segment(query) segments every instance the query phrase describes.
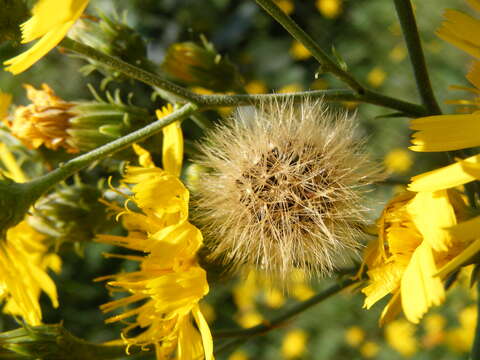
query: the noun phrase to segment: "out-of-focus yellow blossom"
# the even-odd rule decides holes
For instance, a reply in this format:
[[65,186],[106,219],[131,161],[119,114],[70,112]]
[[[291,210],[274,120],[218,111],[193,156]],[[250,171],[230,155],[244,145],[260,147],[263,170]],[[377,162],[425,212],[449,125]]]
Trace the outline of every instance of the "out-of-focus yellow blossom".
[[[58,273],[61,269],[61,259],[55,254],[49,253],[49,249],[44,241],[45,237],[37,232],[24,220],[17,225],[7,230],[5,239],[0,239],[0,300],[5,301],[4,312],[10,314],[20,316],[29,324],[35,326],[41,324],[42,314],[39,299],[42,291],[48,295],[54,307],[58,307],[57,293],[55,284],[48,274],[48,270],[52,270]],[[6,170],[2,174],[17,182],[24,182],[28,180],[23,172],[16,162],[14,157],[5,144],[0,144],[0,159]]]
[[344,337],[347,344],[353,347],[357,347],[362,343],[365,338],[365,333],[363,329],[358,326],[350,326],[345,332]]
[[239,315],[235,316],[237,322],[240,326],[244,328],[248,328],[253,327],[259,325],[263,322],[263,318],[261,314],[255,310],[250,310],[242,312]]
[[128,197],[142,212],[135,212],[127,208],[121,212],[124,226],[129,232],[127,236],[101,235],[99,241],[144,253],[144,256],[134,255],[111,255],[140,262],[140,270],[110,276],[108,284],[114,291],[128,291],[129,296],[107,303],[101,307],[105,313],[134,304],[138,305],[108,319],[107,322],[115,322],[135,318],[122,332],[122,337],[127,345],[154,346],[156,351],[157,359],[170,358],[176,349],[176,358],[180,360],[202,359],[213,360],[213,344],[209,327],[199,307],[199,302],[209,291],[205,270],[199,266],[196,257],[198,249],[203,245],[202,233],[188,221],[189,192],[178,178],[182,160],[180,156],[183,142],[178,123],[173,123],[164,128],[163,160],[164,170],[155,166],[149,153],[137,145],[133,147],[139,157],[140,166],[128,166],[123,180],[124,184],[134,184],[129,186],[133,195]]
[[257,282],[257,274],[253,269],[245,279],[238,284],[233,288],[233,298],[235,303],[237,307],[240,311],[249,311],[255,309],[255,300],[258,293],[259,289]]
[[9,65],[6,69],[14,74],[18,74],[26,70],[44,56],[52,49],[60,43],[76,20],[81,16],[88,4],[90,0],[39,0],[34,7],[32,11],[33,15],[30,19],[21,25],[22,35],[22,43],[27,43],[39,39],[30,49],[15,57],[4,62],[4,65]]
[[451,330],[447,331],[447,345],[455,351],[460,352],[470,352],[474,337],[477,318],[478,315],[476,306],[469,306],[461,311],[459,314],[459,320],[460,326]]
[[383,84],[385,80],[387,75],[384,70],[380,67],[376,66],[368,73],[367,77],[367,81],[371,86],[375,88],[379,87]]
[[282,292],[278,289],[276,288],[272,288],[268,289],[268,287],[265,291],[264,298],[265,304],[271,308],[280,308],[284,304],[286,299]]
[[268,90],[264,82],[257,80],[252,80],[245,85],[245,91],[250,94],[262,94],[267,93]]
[[305,353],[307,340],[308,337],[306,332],[300,329],[295,329],[297,330],[292,330],[287,333],[284,337],[282,341],[282,354],[285,359],[293,359],[301,357]]
[[402,43],[394,46],[394,48],[390,51],[389,56],[392,61],[398,63],[402,61],[406,58],[407,54],[407,51],[404,44]]
[[277,6],[284,12],[288,15],[289,15],[294,11],[295,7],[293,0],[274,0]]
[[293,84],[289,84],[282,87],[276,92],[280,93],[291,93],[300,92],[304,90],[302,85],[297,83],[291,83]]
[[422,343],[423,347],[428,348],[432,348],[437,346],[441,344],[445,341],[445,331],[446,319],[442,315],[438,314],[432,314],[426,316],[423,322],[423,325],[425,330],[425,334],[422,339]]
[[418,346],[417,341],[415,337],[415,326],[408,322],[404,320],[395,320],[388,324],[385,329],[385,334],[386,340],[390,346],[404,356],[408,357],[411,356],[417,352]]
[[27,97],[31,100],[31,104],[27,106],[18,106],[15,111],[10,127],[13,135],[18,138],[29,148],[37,148],[43,145],[49,149],[56,150],[61,147],[65,148],[68,152],[73,153],[78,152],[78,148],[72,147],[69,143],[69,138],[68,129],[70,128],[69,119],[75,115],[68,111],[75,105],[72,103],[66,102],[57,96],[51,88],[46,84],[42,84],[42,88],[39,91],[30,85],[24,85],[27,91]]
[[289,292],[293,297],[300,301],[304,301],[316,294],[309,284],[305,272],[297,268],[296,270],[292,272],[290,289]]
[[393,149],[385,156],[384,163],[387,171],[393,173],[404,173],[408,171],[411,167],[413,163],[412,157],[410,153],[406,150],[402,148]]
[[297,60],[304,60],[309,58],[312,56],[309,50],[301,43],[295,40],[294,40],[291,47],[289,51],[292,57]]
[[371,341],[367,341],[360,347],[360,351],[361,355],[365,358],[375,358],[379,352],[381,350],[380,349],[379,345]]
[[237,350],[228,357],[228,360],[249,360],[249,358],[245,352],[241,350]]
[[12,99],[12,95],[7,93],[4,93],[0,91],[0,122],[4,120],[8,115],[8,110],[10,106]]
[[[454,238],[444,229],[453,226],[464,216],[466,207],[461,196],[453,191],[442,190],[434,192],[425,192],[415,193],[405,192],[397,196],[387,204],[378,222],[378,238],[371,242],[365,251],[364,262],[368,267],[369,284],[362,291],[366,296],[364,307],[369,308],[379,300],[389,294],[393,295],[382,314],[381,323],[390,321],[402,310],[408,320],[416,324],[431,306],[440,304],[444,299],[445,293],[441,278],[436,276],[439,270],[464,249],[465,243]],[[435,217],[430,216],[434,213]]]
[[316,2],[316,6],[319,11],[324,17],[332,19],[337,17],[341,14],[342,10],[342,0],[317,0]]

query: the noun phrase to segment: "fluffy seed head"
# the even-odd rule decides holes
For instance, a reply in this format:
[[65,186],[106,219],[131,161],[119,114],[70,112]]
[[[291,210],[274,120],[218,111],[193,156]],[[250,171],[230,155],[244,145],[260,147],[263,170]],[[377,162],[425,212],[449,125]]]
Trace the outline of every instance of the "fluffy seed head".
[[226,125],[217,126],[200,146],[201,156],[197,163],[209,169],[202,178],[196,197],[197,219],[211,243],[212,258],[221,260],[233,269],[253,266],[264,271],[267,276],[274,280],[284,281],[295,268],[304,269],[308,275],[328,275],[335,267],[349,259],[359,247],[358,237],[366,208],[362,204],[362,195],[366,186],[378,178],[379,170],[367,157],[363,150],[363,142],[354,136],[354,121],[345,113],[334,113],[328,110],[322,101],[307,100],[297,105],[290,102],[268,102],[257,108],[244,108],[239,110]]

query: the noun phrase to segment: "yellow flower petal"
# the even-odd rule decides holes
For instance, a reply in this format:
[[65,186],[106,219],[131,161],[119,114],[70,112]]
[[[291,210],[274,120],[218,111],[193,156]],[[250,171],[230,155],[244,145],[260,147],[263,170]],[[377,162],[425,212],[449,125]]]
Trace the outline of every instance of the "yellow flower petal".
[[143,167],[152,168],[150,167],[155,167],[155,166],[150,153],[146,150],[137,144],[133,144],[133,149],[136,154],[139,158],[139,164]]
[[411,121],[411,130],[419,130],[413,136],[411,150],[422,152],[430,152],[449,151],[478,146],[480,145],[480,112],[475,112],[471,114],[441,115],[419,118]]
[[59,43],[65,36],[70,28],[82,14],[90,0],[40,0],[35,6],[33,10],[33,16],[21,26],[22,32],[22,42],[26,43],[36,39],[40,38],[36,44],[23,53],[3,63],[9,66],[5,69],[15,74],[23,72],[45,55]]
[[431,306],[440,304],[444,299],[445,295],[443,286],[440,279],[434,275],[438,272],[437,271],[433,256],[432,251],[428,243],[423,242],[416,250],[413,254],[410,263],[406,269],[401,282],[402,306],[405,315],[408,320],[414,323],[418,323],[420,319],[427,311]]
[[17,182],[23,183],[29,181],[25,174],[8,148],[6,144],[0,142],[0,159],[3,164],[9,172],[7,175],[13,180]]
[[443,229],[456,225],[456,219],[454,210],[449,200],[448,194],[446,190],[441,190],[434,192],[420,192],[415,197],[407,206],[407,210],[411,216],[416,227],[423,237],[425,242],[435,251],[447,251],[451,243],[451,237],[449,233]]
[[163,154],[162,158],[164,170],[165,170],[178,177],[180,176],[182,166],[183,152],[183,137],[181,127],[181,123],[177,121],[163,128]]
[[51,30],[47,33],[33,46],[28,50],[17,56],[4,62],[4,65],[10,65],[5,70],[9,71],[15,75],[20,73],[26,70],[44,56],[59,43],[65,36],[68,31],[75,21],[70,21]]
[[0,122],[8,116],[8,109],[11,103],[12,97],[12,95],[5,93],[0,92]]
[[473,181],[479,178],[480,172],[480,154],[479,154],[441,168],[412,177],[411,182],[408,187],[409,190],[418,192],[423,191],[436,191],[444,189],[453,188]]
[[480,38],[472,34],[478,34],[480,30],[480,21],[461,12],[454,10],[447,10],[444,15],[445,20],[440,28],[437,32],[437,35],[444,40],[447,41],[475,57],[480,59]]
[[202,339],[203,347],[205,355],[205,360],[213,360],[213,341],[209,326],[203,315],[200,310],[198,304],[192,309],[192,313],[194,317],[201,335]]
[[399,314],[402,309],[401,294],[399,289],[392,297],[384,308],[380,317],[379,325],[382,326],[390,322]]
[[78,19],[85,9],[89,2],[89,0],[39,0],[35,5],[32,11],[33,16],[31,18],[21,25],[22,33],[22,43],[28,43],[46,34],[52,29],[57,27],[63,23]]

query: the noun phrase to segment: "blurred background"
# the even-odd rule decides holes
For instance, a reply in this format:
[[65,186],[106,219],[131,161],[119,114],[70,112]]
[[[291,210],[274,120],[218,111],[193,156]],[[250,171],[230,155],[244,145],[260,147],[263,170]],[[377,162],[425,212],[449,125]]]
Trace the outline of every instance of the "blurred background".
[[[87,14],[118,19],[125,17],[125,24],[136,31],[125,48],[136,49],[138,58],[129,59],[152,71],[168,72],[165,63],[169,47],[175,43],[192,42],[202,47],[206,41],[235,68],[235,86],[191,87],[195,91],[203,93],[233,91],[253,93],[280,92],[341,88],[346,88],[330,75],[321,73],[317,62],[252,0],[132,0],[128,1],[92,0]],[[418,327],[400,318],[382,329],[377,325],[384,301],[367,311],[362,308],[363,295],[356,291],[346,292],[315,307],[281,328],[246,342],[238,348],[224,352],[223,358],[231,360],[269,359],[463,359],[468,357],[476,320],[475,300],[466,278],[449,295],[445,304],[430,311]],[[392,1],[374,0],[278,0],[277,4],[288,13],[328,52],[337,54],[360,82],[383,94],[413,102],[419,102],[410,63]],[[98,342],[116,339],[122,326],[102,324],[106,317],[97,307],[110,299],[103,283],[91,280],[135,265],[101,257],[103,251],[113,251],[108,246],[92,243],[85,245],[83,255],[63,250],[64,267],[61,274],[54,275],[59,291],[61,308],[54,310],[45,298],[45,323],[63,322],[65,327],[79,337]],[[151,111],[163,103],[153,97],[151,89],[141,84],[111,75],[80,58],[64,56],[57,48],[27,72],[15,77],[4,71],[0,71],[0,91],[12,93],[16,105],[28,103],[22,83],[38,87],[46,81],[60,97],[68,101],[93,99],[86,85],[90,84],[102,94],[119,89],[123,95],[132,94],[132,102]],[[368,147],[373,157],[384,164],[390,175],[389,180],[371,192],[372,221],[378,216],[385,202],[407,182],[410,176],[432,169],[447,162],[443,155],[413,153],[408,150],[410,132],[407,118],[387,116],[395,111],[366,104],[343,103],[331,105],[346,108],[356,115],[360,130],[368,139]],[[203,307],[213,329],[254,326],[275,315],[281,307],[305,299],[329,285],[327,280],[310,283],[298,280],[289,298],[278,289],[265,291],[250,278],[214,283]],[[445,113],[454,112],[456,108],[443,104],[447,100],[465,98],[468,94],[448,89],[450,85],[468,85],[464,77],[470,61],[464,54],[435,36],[446,8],[466,9],[463,1],[438,0],[434,2],[413,1],[434,89]],[[0,43],[0,62],[22,51],[14,40]],[[194,141],[203,135],[199,126],[184,124],[188,140]],[[204,115],[214,122],[229,114],[230,108]],[[17,327],[10,318],[3,316],[0,325],[2,331]],[[112,77],[107,83],[105,75]]]

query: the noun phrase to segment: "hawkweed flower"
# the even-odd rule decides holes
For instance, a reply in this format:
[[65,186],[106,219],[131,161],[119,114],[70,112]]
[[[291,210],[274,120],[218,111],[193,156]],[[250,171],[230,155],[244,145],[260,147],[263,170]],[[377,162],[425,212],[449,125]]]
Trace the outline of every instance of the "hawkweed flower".
[[433,192],[404,192],[392,199],[385,208],[378,222],[378,237],[368,245],[364,257],[364,263],[368,268],[368,285],[361,290],[366,296],[364,306],[368,309],[385,296],[393,294],[381,315],[380,324],[389,322],[402,310],[408,320],[416,324],[430,307],[441,304],[446,296],[439,271],[460,253],[466,245],[464,242],[452,236],[446,229],[452,227],[467,216],[467,208],[460,194],[452,190],[440,190]]
[[33,102],[27,106],[18,106],[11,118],[9,125],[12,134],[19,139],[29,148],[38,148],[42,145],[53,150],[64,149],[69,153],[83,152],[91,150],[126,134],[146,124],[149,120],[153,120],[147,111],[132,105],[123,103],[118,92],[113,96],[107,93],[107,101],[102,100],[99,95],[92,90],[96,101],[85,101],[69,102],[59,98],[47,84],[43,84],[41,89],[36,89],[30,85],[24,85],[27,91],[27,97]]
[[[44,236],[31,227],[26,220],[22,220],[7,229],[1,229],[3,235],[0,239],[0,300],[4,302],[3,312],[22,317],[29,325],[41,325],[42,315],[39,299],[42,291],[48,295],[54,307],[58,306],[57,292],[55,284],[48,274],[48,270],[59,272],[61,268],[61,259],[55,254],[51,253]],[[0,199],[3,213],[8,213],[10,203],[3,203],[7,199],[2,191],[10,189],[14,179],[18,182],[26,182],[27,178],[4,143],[0,145],[0,161],[5,168],[0,177],[0,189],[2,193]],[[16,202],[22,202],[17,197]],[[26,194],[17,194],[21,197]]]
[[[425,152],[453,151],[480,146],[479,121],[478,100],[471,102],[467,102],[473,112],[466,114],[456,114],[432,116],[416,119],[411,122],[411,128],[416,131],[413,135],[411,150]],[[478,96],[480,89],[480,43],[477,39],[476,35],[480,29],[480,20],[455,10],[447,10],[445,14],[445,21],[437,33],[440,37],[477,58],[466,77],[476,87],[472,91]],[[412,178],[409,189],[413,191],[437,191],[456,188],[463,185],[480,179],[480,153],[464,159],[458,159],[453,164],[418,175]],[[448,231],[455,240],[464,244],[462,252],[447,265],[442,268],[440,273],[444,275],[455,270],[467,262],[480,251],[480,217],[478,216],[451,227]],[[476,10],[480,10],[480,0],[471,0],[467,3]]]
[[21,25],[22,37],[22,43],[27,43],[39,39],[30,49],[15,57],[4,62],[4,64],[9,66],[5,69],[16,75],[26,70],[44,56],[59,43],[64,38],[71,27],[82,14],[90,0],[39,0],[32,10],[33,16]]
[[261,270],[270,278],[284,281],[295,268],[306,270],[307,276],[330,274],[337,266],[351,257],[360,246],[358,238],[366,209],[362,202],[362,191],[379,176],[379,169],[368,158],[362,148],[362,141],[355,137],[353,119],[344,113],[335,114],[329,111],[321,101],[305,101],[297,106],[290,102],[268,102],[257,108],[249,108],[238,111],[227,124],[214,129],[200,146],[201,156],[198,162],[208,170],[203,177],[195,202],[198,218],[208,239],[213,239],[208,245],[211,249],[213,258],[218,258],[234,269],[254,267]]
[[[213,358],[212,339],[208,325],[199,308],[199,302],[209,291],[205,270],[200,267],[197,261],[197,251],[202,245],[202,233],[188,221],[189,192],[178,178],[180,174],[183,154],[183,143],[180,124],[176,122],[164,128],[163,161],[163,169],[156,167],[147,151],[136,145],[133,147],[139,156],[140,166],[128,166],[123,180],[123,184],[134,184],[130,188],[133,195],[129,197],[129,202],[134,202],[141,212],[135,212],[127,208],[120,212],[125,227],[129,232],[127,236],[101,235],[98,241],[117,245],[139,252],[139,255],[118,256],[140,262],[138,271],[111,276],[108,285],[114,291],[127,291],[130,295],[103,305],[101,310],[109,312],[122,307],[124,312],[109,318],[107,322],[122,321],[129,318],[136,318],[133,322],[123,330],[123,339],[129,345],[154,346],[158,359],[169,359],[175,352],[178,360],[203,359],[209,360]],[[133,308],[124,308],[131,304]]]

